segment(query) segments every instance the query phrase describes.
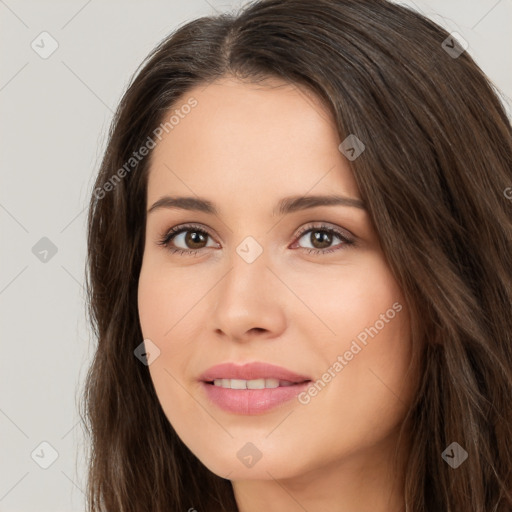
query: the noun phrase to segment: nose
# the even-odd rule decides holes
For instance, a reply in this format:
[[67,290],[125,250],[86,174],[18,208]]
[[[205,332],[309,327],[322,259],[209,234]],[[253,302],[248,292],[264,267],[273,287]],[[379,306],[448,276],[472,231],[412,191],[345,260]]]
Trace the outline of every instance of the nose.
[[259,339],[270,339],[280,336],[286,327],[285,300],[290,299],[286,294],[286,290],[283,284],[269,267],[269,262],[264,251],[258,258],[250,263],[238,254],[234,253],[231,267],[225,276],[215,288],[216,299],[213,314],[213,324],[216,334],[230,340],[238,342],[246,342],[257,337]]

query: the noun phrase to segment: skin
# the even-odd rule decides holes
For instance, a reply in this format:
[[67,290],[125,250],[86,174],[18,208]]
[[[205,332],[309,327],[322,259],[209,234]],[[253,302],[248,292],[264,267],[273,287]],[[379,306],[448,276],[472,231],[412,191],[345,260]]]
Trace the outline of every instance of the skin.
[[[204,196],[217,206],[220,215],[166,208],[156,209],[147,215],[145,248],[139,283],[138,307],[143,336],[159,347],[160,354],[148,367],[164,413],[183,442],[213,473],[231,480],[240,512],[304,511],[397,512],[403,508],[403,473],[391,467],[399,427],[414,393],[409,314],[401,292],[384,256],[368,211],[343,205],[316,207],[279,216],[271,213],[282,197],[335,194],[361,199],[349,162],[337,147],[341,142],[332,117],[317,98],[301,88],[272,79],[260,84],[249,84],[228,77],[189,91],[177,107],[193,97],[199,102],[152,150],[147,193],[148,210],[162,195]],[[398,301],[400,310],[306,405],[295,399],[263,414],[239,415],[223,411],[209,401],[197,379],[207,368],[222,362],[266,361],[318,379],[350,348],[352,341]],[[157,243],[171,227],[186,223],[198,224],[210,236],[187,241],[183,232],[169,244],[185,250],[200,249],[194,257],[175,253]],[[315,228],[322,223],[349,233],[356,244],[347,246],[334,234],[330,242],[315,242],[311,231],[297,237],[300,228]],[[250,264],[235,251],[247,236],[253,237],[264,251]],[[236,454],[249,441],[261,452],[261,459],[250,468],[241,463]],[[308,254],[307,248],[336,249],[331,253]]]

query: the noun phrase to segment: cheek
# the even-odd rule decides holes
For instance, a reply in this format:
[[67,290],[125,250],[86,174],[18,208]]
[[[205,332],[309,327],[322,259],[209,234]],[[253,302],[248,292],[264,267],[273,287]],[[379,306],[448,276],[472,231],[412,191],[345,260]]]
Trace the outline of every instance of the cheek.
[[337,349],[349,348],[351,340],[358,337],[363,341],[371,336],[366,332],[377,322],[378,329],[388,332],[397,326],[394,318],[407,316],[403,313],[398,314],[397,309],[405,309],[401,292],[382,254],[376,251],[353,252],[344,264],[337,266],[318,266],[312,275],[311,269],[303,271],[293,270],[293,276],[288,269],[286,277],[287,282],[294,282],[293,291],[304,303],[307,309],[298,304],[297,309],[302,308],[302,315],[296,315],[290,310],[292,321],[308,329],[309,335],[317,345],[316,349],[331,351],[327,348],[335,345]]
[[183,389],[182,385],[189,386],[190,375],[184,376],[184,369],[190,369],[190,359],[194,355],[193,346],[189,341],[195,337],[187,337],[187,326],[199,313],[198,305],[205,292],[202,288],[197,286],[197,281],[191,283],[186,273],[173,272],[156,262],[147,259],[141,270],[138,286],[138,309],[140,326],[144,339],[148,339],[158,347],[160,353],[148,367],[159,400],[168,418],[173,418],[177,414],[184,417],[194,412],[194,402]]
[[153,271],[149,272],[142,271],[139,281],[138,300],[139,319],[144,340],[151,340],[158,348],[159,354],[148,367],[157,397],[168,420],[177,430],[195,429],[194,424],[190,424],[186,419],[194,416],[194,407],[193,403],[178,382],[183,383],[183,379],[179,369],[187,366],[187,362],[183,357],[183,344],[177,343],[173,340],[173,327],[182,315],[178,316],[177,305],[173,295],[169,293],[168,279],[158,279]]
[[[345,281],[342,295],[342,305],[338,309],[332,308],[332,319],[339,341],[335,343],[337,352],[333,354],[335,358],[339,355],[343,355],[347,361],[346,377],[351,376],[354,385],[360,384],[359,394],[371,401],[370,394],[378,390],[392,398],[394,391],[401,386],[401,381],[405,374],[410,361],[411,351],[409,325],[409,314],[402,293],[381,253],[372,253],[367,259],[360,272],[355,272]],[[377,390],[373,387],[377,383]]]
[[[412,385],[407,374],[412,353],[410,341],[409,314],[401,291],[382,255],[375,253],[367,256],[363,265],[344,270],[329,280],[319,280],[323,287],[317,289],[313,295],[312,309],[317,308],[325,325],[329,326],[332,332],[323,342],[318,336],[316,346],[311,349],[321,351],[325,373],[318,375],[320,382],[308,405],[311,415],[324,415],[330,418],[326,423],[344,431],[356,435],[356,431],[370,435],[391,428],[399,421],[404,412],[404,406],[411,398]],[[310,400],[305,395],[304,402]]]
[[165,342],[171,339],[176,327],[181,327],[182,323],[188,320],[187,316],[197,304],[205,293],[202,286],[198,286],[198,281],[190,278],[190,272],[177,272],[163,264],[154,257],[148,259],[143,264],[139,278],[138,289],[138,306],[139,318],[142,332],[145,338],[154,338]]
[[153,275],[146,272],[141,272],[138,289],[138,309],[141,328],[144,338],[155,339],[160,338],[165,330],[169,328],[164,326],[164,320],[166,315],[166,311],[170,310],[171,305],[166,298],[165,286],[163,280],[157,280]]

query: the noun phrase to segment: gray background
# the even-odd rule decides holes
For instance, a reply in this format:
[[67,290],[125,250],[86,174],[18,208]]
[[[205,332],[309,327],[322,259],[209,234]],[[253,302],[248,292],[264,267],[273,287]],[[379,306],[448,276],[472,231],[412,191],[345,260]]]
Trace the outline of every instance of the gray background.
[[[2,231],[2,256],[0,268],[1,346],[0,373],[0,512],[84,511],[85,470],[82,433],[75,405],[95,346],[86,321],[84,287],[86,207],[103,150],[112,114],[131,76],[148,52],[177,26],[194,18],[237,7],[246,2],[205,0],[169,1],[72,0],[68,1],[0,0],[0,46],[2,54],[0,79],[1,159],[0,220]],[[512,75],[510,53],[512,38],[512,0],[414,0],[411,4],[450,31],[458,31],[469,43],[468,50],[500,90],[510,114]],[[45,30],[59,43],[56,51],[44,60],[30,45]],[[48,442],[59,456],[46,470],[40,466],[52,463],[52,449],[39,443]],[[47,240],[39,241],[45,236],[57,250],[53,256]]]

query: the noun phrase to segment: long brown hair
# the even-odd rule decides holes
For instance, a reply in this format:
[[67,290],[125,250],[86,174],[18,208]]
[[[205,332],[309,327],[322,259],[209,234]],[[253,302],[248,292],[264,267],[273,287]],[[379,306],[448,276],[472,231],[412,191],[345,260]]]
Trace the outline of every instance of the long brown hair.
[[[129,160],[155,134],[171,108],[184,103],[191,88],[230,75],[252,83],[272,76],[308,88],[328,105],[339,132],[340,142],[352,133],[365,144],[365,152],[349,163],[378,234],[385,255],[410,307],[413,346],[421,367],[418,392],[402,426],[412,432],[404,489],[407,512],[502,512],[512,510],[512,128],[494,87],[465,50],[459,56],[447,50],[448,33],[421,14],[383,0],[260,0],[234,13],[201,18],[183,25],[154,49],[134,76],[115,113],[106,150],[90,202],[88,221],[88,255],[86,279],[91,322],[98,345],[83,393],[82,414],[91,443],[87,495],[89,512],[107,512],[237,511],[230,481],[212,474],[179,439],[158,402],[147,367],[134,356],[134,350],[143,340],[138,318],[137,291],[145,238],[147,171],[151,157]],[[441,455],[455,441],[468,453],[468,458],[455,469]],[[448,48],[461,49],[450,38]]]

